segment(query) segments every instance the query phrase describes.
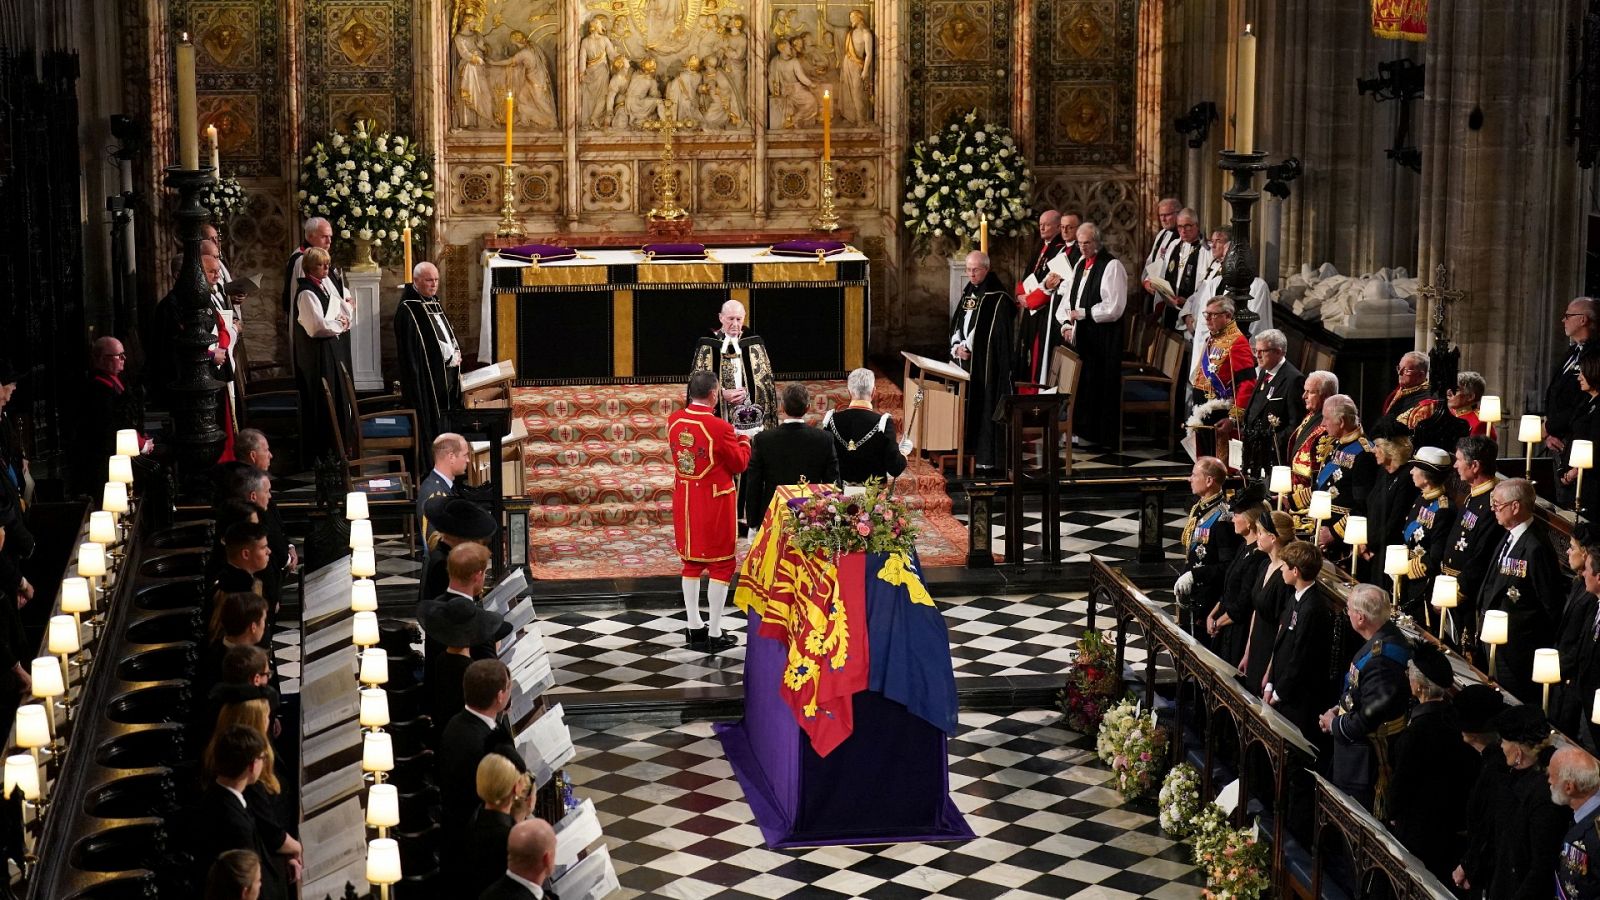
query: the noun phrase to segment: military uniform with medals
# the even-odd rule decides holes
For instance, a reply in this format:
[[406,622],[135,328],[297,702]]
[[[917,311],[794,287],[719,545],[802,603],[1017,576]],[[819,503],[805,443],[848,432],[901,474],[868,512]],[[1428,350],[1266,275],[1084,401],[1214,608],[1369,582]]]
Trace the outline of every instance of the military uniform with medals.
[[1432,394],[1429,382],[1423,381],[1420,385],[1408,388],[1397,387],[1387,395],[1382,406],[1382,417],[1416,432],[1422,424],[1433,416],[1439,403],[1438,399]]
[[[1500,481],[1492,478],[1470,489],[1446,540],[1445,555],[1441,562],[1440,573],[1458,578],[1459,605],[1452,617],[1459,627],[1475,634],[1478,613],[1477,598],[1490,569],[1491,552],[1505,537],[1505,531],[1496,520],[1490,505],[1492,490]],[[1484,659],[1477,659],[1480,668],[1486,664]]]
[[[1554,646],[1558,621],[1566,592],[1555,553],[1536,525],[1530,521],[1515,540],[1509,533],[1493,550],[1489,558],[1489,570],[1478,597],[1480,611],[1502,610],[1508,613],[1508,642],[1497,650],[1496,677],[1501,687],[1524,703],[1540,704],[1542,693],[1531,677],[1535,649]],[[1488,648],[1484,645],[1482,658],[1487,660]]]
[[1600,806],[1596,806],[1571,825],[1565,836],[1555,875],[1556,881],[1556,897],[1560,900],[1589,900],[1600,897]]
[[[1191,509],[1181,537],[1187,571],[1193,576],[1193,585],[1186,604],[1180,603],[1180,622],[1186,629],[1190,629],[1195,610],[1200,610],[1202,615],[1216,605],[1222,593],[1229,564],[1242,546],[1243,538],[1234,531],[1222,493],[1218,493],[1209,498],[1200,500]],[[1198,630],[1197,636],[1205,634],[1203,628]]]
[[[1378,467],[1372,446],[1359,427],[1352,434],[1337,440],[1325,433],[1319,441],[1319,451],[1326,440],[1327,453],[1324,461],[1313,478],[1310,490],[1325,490],[1332,496],[1332,518],[1324,523],[1335,537],[1342,540],[1347,519],[1352,515],[1365,516],[1367,499],[1377,479]],[[1304,495],[1309,506],[1309,491]]]
[[1403,588],[1403,608],[1405,613],[1421,620],[1424,614],[1424,606],[1430,602],[1433,578],[1437,575],[1449,544],[1448,540],[1457,513],[1442,487],[1430,487],[1424,490],[1411,507],[1401,535],[1402,541],[1407,548],[1410,562]]
[[1394,622],[1389,621],[1357,652],[1345,678],[1340,699],[1330,726],[1334,747],[1330,767],[1330,781],[1374,812],[1379,819],[1386,819],[1388,779],[1391,768],[1388,741],[1404,728],[1411,695],[1406,667],[1413,654],[1409,642]]

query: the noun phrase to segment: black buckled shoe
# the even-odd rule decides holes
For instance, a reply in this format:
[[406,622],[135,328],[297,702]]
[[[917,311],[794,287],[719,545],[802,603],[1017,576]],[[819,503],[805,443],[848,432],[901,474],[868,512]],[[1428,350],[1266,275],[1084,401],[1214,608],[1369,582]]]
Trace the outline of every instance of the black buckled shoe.
[[736,636],[731,633],[724,633],[723,635],[708,638],[705,648],[705,652],[715,655],[720,652],[737,646],[738,642]]
[[709,631],[707,627],[699,628],[686,628],[685,632],[687,637],[685,647],[690,650],[700,652],[707,652]]

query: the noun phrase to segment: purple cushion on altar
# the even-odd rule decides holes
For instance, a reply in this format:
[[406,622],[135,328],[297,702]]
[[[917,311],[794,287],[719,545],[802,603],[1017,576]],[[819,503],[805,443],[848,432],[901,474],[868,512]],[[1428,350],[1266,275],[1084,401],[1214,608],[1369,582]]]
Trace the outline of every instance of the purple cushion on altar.
[[833,240],[807,239],[809,240],[793,240],[781,242],[772,246],[771,251],[774,255],[814,257],[820,255],[829,256],[845,252],[849,249],[845,242]]
[[653,243],[644,245],[640,250],[648,259],[691,260],[706,259],[706,247],[702,243]]
[[499,250],[501,256],[515,257],[532,260],[537,259],[542,262],[549,262],[573,259],[577,256],[577,252],[573,249],[556,245],[535,243]]

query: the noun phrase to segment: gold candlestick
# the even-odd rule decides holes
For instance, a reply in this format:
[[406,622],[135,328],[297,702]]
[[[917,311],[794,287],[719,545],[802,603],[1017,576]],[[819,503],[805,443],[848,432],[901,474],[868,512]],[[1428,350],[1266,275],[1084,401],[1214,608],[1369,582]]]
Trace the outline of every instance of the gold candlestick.
[[[515,215],[514,198],[514,164],[505,163],[500,166],[502,173],[502,216],[496,232],[496,237],[521,237],[525,232]],[[409,279],[409,273],[405,276]]]
[[650,210],[647,215],[648,219],[660,221],[674,221],[686,218],[689,214],[678,205],[679,182],[675,166],[674,136],[677,131],[693,127],[694,122],[689,120],[677,120],[674,113],[675,101],[669,100],[663,102],[664,115],[662,119],[643,123],[643,128],[660,132],[663,142],[658,171],[651,182],[660,205]]
[[840,222],[834,203],[834,185],[835,179],[832,159],[824,155],[821,161],[820,178],[820,197],[819,212],[811,223],[815,230],[831,233],[840,227]]

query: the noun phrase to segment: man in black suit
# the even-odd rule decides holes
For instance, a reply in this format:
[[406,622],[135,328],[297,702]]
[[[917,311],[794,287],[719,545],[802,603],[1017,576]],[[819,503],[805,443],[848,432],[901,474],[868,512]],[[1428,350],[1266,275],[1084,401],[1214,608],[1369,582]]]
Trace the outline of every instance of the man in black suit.
[[1267,329],[1256,335],[1251,341],[1258,365],[1256,385],[1245,412],[1243,431],[1246,448],[1246,470],[1251,471],[1268,471],[1272,465],[1287,465],[1289,451],[1285,446],[1289,434],[1295,424],[1295,415],[1303,393],[1305,378],[1298,368],[1286,360],[1287,340],[1283,332],[1276,329]]
[[443,594],[449,587],[448,558],[455,546],[469,542],[487,545],[498,529],[498,524],[490,513],[473,501],[454,496],[440,496],[432,499],[426,506],[426,515],[437,540],[424,559],[418,599],[419,603]]
[[[1588,542],[1578,550],[1584,557],[1573,588],[1569,593],[1557,645],[1560,652],[1563,683],[1557,687],[1552,696],[1553,720],[1560,730],[1577,741],[1591,753],[1596,752],[1600,731],[1591,720],[1589,704],[1600,686],[1600,612],[1595,599],[1600,596],[1600,543]],[[1575,529],[1574,542],[1579,537]],[[1569,562],[1574,555],[1569,551]],[[1589,527],[1579,524],[1578,529]]]
[[[224,597],[232,593],[252,593],[265,596],[261,574],[270,564],[271,551],[265,526],[257,522],[243,520],[230,525],[222,538],[226,561],[211,585],[206,618],[217,637],[221,634],[216,614]],[[269,628],[273,613],[269,608]]]
[[302,854],[301,844],[292,836],[285,833],[280,847],[269,847],[257,824],[257,819],[245,797],[245,790],[260,778],[265,762],[268,742],[259,732],[246,725],[233,725],[215,741],[215,779],[202,793],[193,819],[196,856],[202,882],[211,864],[221,853],[232,850],[249,850],[260,856],[262,885],[258,896],[264,900],[286,900],[291,896],[289,885],[299,880]]
[[1294,541],[1279,551],[1285,566],[1283,577],[1290,592],[1282,611],[1271,662],[1261,685],[1263,701],[1274,707],[1299,728],[1307,739],[1314,742],[1318,739],[1317,717],[1332,692],[1329,674],[1333,620],[1328,604],[1313,589],[1323,562],[1322,553],[1308,541]]
[[462,678],[462,689],[465,705],[447,724],[439,741],[438,774],[442,813],[441,820],[447,845],[463,836],[473,812],[480,802],[476,792],[476,775],[479,762],[489,753],[497,753],[511,760],[520,772],[526,772],[526,765],[517,752],[509,725],[500,718],[509,703],[511,692],[510,672],[498,659],[478,660],[468,666]]
[[1600,327],[1600,306],[1592,298],[1580,297],[1569,302],[1561,318],[1564,335],[1570,344],[1561,364],[1544,390],[1545,447],[1557,458],[1557,472],[1562,471],[1568,442],[1573,438],[1572,425],[1576,412],[1582,408],[1585,396],[1578,383],[1580,361],[1583,357],[1600,351],[1600,343],[1595,340]]
[[[1499,525],[1508,532],[1488,560],[1489,569],[1477,600],[1481,611],[1502,610],[1508,614],[1507,643],[1498,649],[1496,678],[1501,687],[1525,703],[1538,704],[1542,693],[1531,680],[1534,650],[1554,646],[1557,626],[1566,594],[1557,559],[1543,532],[1533,523],[1535,495],[1532,483],[1525,479],[1506,479],[1492,489],[1491,508]],[[1483,658],[1487,658],[1488,646],[1483,646]]]
[[446,432],[437,436],[432,443],[433,468],[420,484],[418,489],[417,510],[419,533],[425,552],[438,543],[438,528],[428,519],[427,508],[429,503],[437,497],[448,497],[454,495],[455,481],[465,473],[471,461],[470,444],[458,433]]
[[827,432],[806,424],[803,418],[809,407],[809,394],[803,383],[791,382],[785,386],[781,394],[782,418],[778,426],[758,434],[754,439],[751,459],[744,476],[742,489],[746,522],[753,528],[760,526],[768,504],[778,486],[798,483],[803,479],[811,483],[833,483],[839,479],[839,465],[832,438]]
[[821,427],[834,438],[840,478],[847,484],[860,484],[871,478],[890,479],[902,474],[906,465],[906,458],[896,437],[895,427],[890,413],[879,413],[871,407],[876,378],[870,369],[859,368],[848,374],[847,385],[851,400],[847,409],[829,410],[824,416]]
[[480,894],[478,900],[542,900],[556,896],[542,887],[555,867],[556,836],[551,826],[542,819],[530,818],[519,823],[511,830],[507,844],[507,869],[503,876]]

